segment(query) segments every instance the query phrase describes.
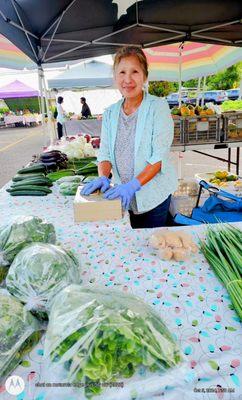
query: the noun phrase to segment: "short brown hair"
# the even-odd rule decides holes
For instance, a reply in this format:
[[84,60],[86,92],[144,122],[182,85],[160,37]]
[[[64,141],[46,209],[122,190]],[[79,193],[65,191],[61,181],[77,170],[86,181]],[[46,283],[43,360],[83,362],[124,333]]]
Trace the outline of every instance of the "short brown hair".
[[138,59],[141,65],[141,67],[146,78],[148,77],[148,64],[147,59],[145,54],[141,48],[136,46],[125,46],[121,48],[120,48],[115,55],[113,68],[115,72],[115,70],[118,65],[122,59],[126,57],[135,55]]

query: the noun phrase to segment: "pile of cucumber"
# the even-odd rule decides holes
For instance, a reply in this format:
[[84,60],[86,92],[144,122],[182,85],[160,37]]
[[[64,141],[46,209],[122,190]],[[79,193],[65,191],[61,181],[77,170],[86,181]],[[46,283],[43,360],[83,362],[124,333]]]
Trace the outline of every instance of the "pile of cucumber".
[[[52,192],[50,188],[54,182],[61,178],[68,176],[73,176],[77,175],[80,176],[80,181],[87,182],[94,177],[99,175],[96,161],[96,157],[89,157],[68,162],[65,155],[58,151],[51,151],[53,152],[42,153],[39,159],[40,162],[31,164],[31,165],[19,170],[16,175],[12,179],[12,184],[7,190],[11,196],[45,196]],[[73,187],[71,193],[73,194],[74,190]],[[69,169],[63,169],[64,167]]]
[[11,186],[7,190],[11,196],[45,196],[52,192],[50,188],[53,185],[50,179],[46,177],[46,168],[41,164],[34,164],[19,170],[16,175],[12,178],[12,182]]

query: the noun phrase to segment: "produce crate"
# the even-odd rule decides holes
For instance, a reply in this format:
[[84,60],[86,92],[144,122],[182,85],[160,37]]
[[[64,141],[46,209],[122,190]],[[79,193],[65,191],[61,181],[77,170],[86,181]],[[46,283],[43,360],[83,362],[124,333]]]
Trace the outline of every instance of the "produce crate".
[[188,144],[205,143],[209,143],[220,142],[220,123],[221,119],[220,116],[214,115],[210,116],[190,116],[184,117],[184,135],[185,143]]
[[234,112],[225,112],[222,114],[223,118],[224,134],[224,140],[228,142],[238,141],[242,141],[242,111],[238,111]]
[[183,117],[176,115],[172,115],[174,123],[174,137],[172,145],[177,145],[184,144],[184,117]]

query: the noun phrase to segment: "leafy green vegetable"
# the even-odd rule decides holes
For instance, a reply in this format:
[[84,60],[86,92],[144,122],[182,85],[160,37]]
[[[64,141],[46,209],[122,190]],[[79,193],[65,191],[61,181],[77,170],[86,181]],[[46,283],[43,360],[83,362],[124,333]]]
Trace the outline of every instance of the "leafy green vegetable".
[[64,182],[60,184],[60,193],[63,195],[75,195],[78,187],[80,184],[80,182]]
[[22,304],[15,299],[4,289],[0,289],[0,382],[4,378],[14,369],[15,369],[22,359],[25,354],[30,351],[39,340],[42,333],[40,326],[37,320],[24,308]]
[[28,244],[34,242],[38,242],[55,243],[56,239],[55,230],[53,225],[42,219],[34,216],[17,216],[13,221],[6,225],[0,228],[0,282],[5,277],[7,272],[7,268],[17,254],[21,250]]
[[82,180],[82,177],[80,176],[66,176],[61,178],[56,181],[57,184],[60,185],[63,183],[79,183],[79,185]]
[[229,101],[224,101],[221,106],[222,111],[233,111],[242,110],[242,100],[227,100]]
[[177,365],[181,360],[181,354],[170,333],[158,315],[148,306],[139,299],[117,291],[105,290],[98,288],[83,288],[77,285],[71,285],[59,293],[52,302],[49,325],[47,331],[45,347],[45,354],[50,356],[53,367],[55,363],[63,364],[69,381],[76,382],[82,381],[86,384],[85,393],[87,397],[100,393],[102,382],[111,382],[122,378],[130,378],[136,371],[138,366],[143,365],[151,371],[161,371]]
[[242,231],[239,229],[228,224],[216,228],[208,227],[207,231],[206,240],[205,242],[200,241],[201,250],[215,273],[225,286],[231,298],[234,308],[242,321],[242,305],[241,301],[242,297]]
[[42,243],[34,243],[27,246],[18,253],[10,267],[6,280],[6,284],[9,291],[22,302],[26,304],[27,309],[31,311],[41,318],[47,318],[48,301],[57,293],[62,289],[72,283],[80,283],[80,278],[79,263],[73,254],[64,250],[59,246]]

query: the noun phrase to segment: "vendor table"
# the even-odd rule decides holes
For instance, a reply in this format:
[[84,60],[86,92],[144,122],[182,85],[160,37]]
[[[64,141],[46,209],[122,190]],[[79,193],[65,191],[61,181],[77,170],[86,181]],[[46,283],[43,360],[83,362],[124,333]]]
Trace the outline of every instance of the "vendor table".
[[67,121],[63,124],[65,135],[70,136],[75,135],[79,133],[90,134],[91,136],[95,136],[100,137],[101,133],[102,120],[95,119],[79,120],[73,120],[75,119]]
[[[229,173],[231,169],[231,165],[235,165],[236,169],[236,174],[239,175],[240,171],[239,172],[240,156],[240,149],[242,146],[242,141],[230,141],[232,142],[214,143],[204,143],[190,144],[186,144],[172,145],[171,150],[174,151],[184,152],[187,151],[193,151],[198,153],[218,160],[227,163]],[[203,152],[205,151],[202,150],[219,150],[220,149],[228,149],[228,158],[226,159],[219,157],[216,156],[216,151],[214,153],[214,155],[208,154]],[[232,148],[236,148],[236,154],[235,161],[231,161],[231,150]]]
[[9,125],[17,123],[20,123],[24,124],[24,117],[20,115],[9,115],[4,117],[4,121],[5,125]]
[[[0,224],[8,223],[10,217],[22,214],[44,217],[55,226],[59,243],[73,250],[79,259],[81,267],[83,284],[103,286],[139,296],[145,302],[151,305],[162,318],[177,339],[182,352],[186,358],[184,375],[176,374],[176,380],[154,392],[154,385],[140,383],[136,389],[142,393],[144,397],[132,397],[137,399],[156,400],[166,399],[173,400],[237,400],[242,398],[241,378],[242,332],[238,317],[231,308],[229,297],[225,289],[212,272],[201,253],[195,255],[185,262],[169,262],[160,260],[154,250],[148,246],[148,238],[153,230],[131,230],[127,217],[122,220],[103,223],[91,223],[73,224],[73,198],[59,195],[56,188],[48,197],[12,197],[5,191],[7,184],[0,192]],[[45,365],[43,350],[44,336],[39,343],[12,374],[20,376],[25,380],[25,391],[15,399],[20,400],[52,400],[49,387],[39,387],[36,383],[50,383],[43,380]],[[181,228],[192,234],[195,241],[204,234],[205,226]],[[105,400],[118,399],[129,400],[131,395],[122,397],[122,389],[118,389],[114,397],[105,393]],[[73,393],[71,387],[67,397],[60,397],[66,400],[83,400],[82,394]],[[1,400],[11,400],[14,398],[6,392],[4,387],[0,387]],[[238,227],[242,228],[242,223],[236,223]],[[221,389],[220,393],[214,392]]]
[[12,115],[6,116],[4,117],[4,121],[5,125],[12,125],[18,123],[22,123],[20,124],[27,125],[33,123],[39,124],[41,121],[41,115],[37,114],[29,114],[25,115]]

